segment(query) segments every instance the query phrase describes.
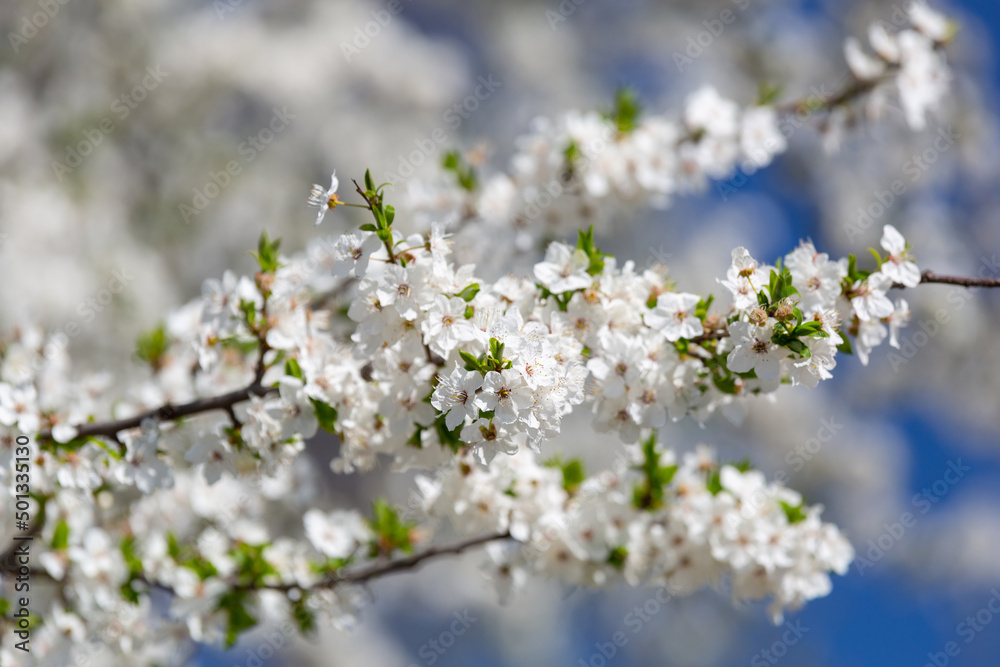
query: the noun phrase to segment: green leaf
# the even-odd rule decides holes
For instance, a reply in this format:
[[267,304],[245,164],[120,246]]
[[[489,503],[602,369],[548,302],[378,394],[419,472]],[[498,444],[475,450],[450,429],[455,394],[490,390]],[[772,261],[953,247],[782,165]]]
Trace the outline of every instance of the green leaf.
[[801,503],[797,506],[793,507],[788,503],[784,501],[779,501],[789,522],[793,524],[801,521],[807,518],[806,514],[803,510],[803,506]]
[[480,285],[477,283],[473,283],[455,295],[467,302],[471,302],[480,291]]
[[360,228],[363,231],[375,232],[379,229],[373,224],[369,223],[362,224]]
[[56,527],[53,537],[51,545],[53,549],[66,549],[68,545],[69,527],[65,520],[60,520]]
[[136,343],[135,355],[139,359],[151,365],[154,370],[160,370],[165,362],[165,358],[169,345],[165,325],[161,322],[156,328],[139,336]]
[[783,92],[783,86],[776,84],[771,84],[763,81],[759,84],[757,104],[760,106],[768,106],[774,104]]
[[129,578],[120,588],[123,597],[133,604],[139,604],[139,596],[133,585],[134,581],[142,574],[143,568],[141,560],[135,554],[134,548],[135,536],[130,536],[123,539],[120,544],[120,549],[126,564],[129,570]]
[[374,193],[376,189],[374,183],[373,179],[370,172],[370,169],[366,169],[364,177],[364,181],[366,190],[370,193]]
[[502,360],[505,345],[495,338],[491,338],[489,342],[490,348],[490,357],[495,360]]
[[391,226],[394,220],[395,212],[394,206],[389,205],[384,206],[385,221],[385,225],[387,228]]
[[447,427],[446,418],[444,414],[439,414],[435,420],[434,425],[440,444],[449,448],[453,453],[457,453],[463,444],[460,438],[460,433],[464,425],[460,424],[454,429],[450,431]]
[[271,240],[266,230],[263,230],[259,238],[257,252],[250,252],[257,259],[261,272],[266,273],[272,272],[277,269],[280,265],[278,261],[279,253],[278,253],[281,242],[280,238]]
[[563,488],[571,495],[573,495],[582,482],[586,479],[582,461],[578,459],[573,459],[561,466],[563,479]]
[[304,635],[310,634],[316,629],[315,615],[306,604],[307,596],[304,594],[292,603],[292,614],[300,631]]
[[710,295],[706,298],[701,299],[696,306],[695,313],[696,317],[703,322],[714,300],[714,295]]
[[713,496],[716,495],[723,490],[719,469],[717,468],[712,471],[709,475],[706,484],[706,488]]
[[379,555],[389,555],[396,550],[400,550],[406,553],[412,553],[413,547],[410,536],[414,524],[401,521],[396,511],[391,505],[380,499],[373,502],[373,518],[368,522],[376,537],[375,542],[371,545],[370,556],[374,558]]
[[469,164],[463,160],[459,152],[453,150],[445,153],[442,163],[442,167],[446,170],[454,173],[460,186],[464,189],[471,192],[478,186],[478,177],[474,168]]
[[167,531],[168,554],[172,559],[179,562],[181,558],[181,550],[175,535],[172,531]]
[[877,250],[873,248],[868,248],[869,252],[873,255],[876,261],[876,266],[881,267],[883,260]]
[[336,433],[336,423],[338,416],[338,412],[334,407],[318,399],[312,398],[311,401],[314,407],[317,420],[320,427],[324,430],[330,433]]
[[8,611],[10,607],[10,604],[8,600],[4,598],[0,598],[0,618],[6,617]]
[[592,224],[587,231],[579,230],[578,237],[577,248],[584,251],[588,257],[590,261],[587,271],[591,275],[596,275],[602,272],[605,265],[604,258],[610,256],[597,248],[594,239],[594,230]]
[[239,634],[255,626],[257,622],[248,612],[245,605],[248,595],[247,591],[235,590],[226,594],[221,598],[217,610],[226,612],[227,618],[227,624],[225,644],[227,648],[235,644],[238,638]]
[[465,368],[468,370],[478,371],[485,375],[485,371],[483,369],[483,361],[470,353],[460,350],[459,351],[460,356],[465,363]]
[[842,341],[837,347],[838,351],[847,354],[853,354],[853,350],[850,338],[846,332],[842,330],[839,331]]
[[627,549],[623,546],[618,546],[611,550],[607,559],[607,563],[614,567],[616,570],[623,570],[628,554]]
[[300,380],[303,380],[303,374],[301,368],[296,359],[292,358],[286,359],[285,369],[286,375],[294,377]]
[[656,446],[656,432],[654,431],[649,438],[642,442],[643,463],[638,468],[643,473],[643,480],[633,491],[633,504],[640,509],[654,510],[662,506],[665,486],[669,484],[678,469],[677,465],[665,466],[660,466],[660,453]]
[[714,373],[712,374],[713,383],[720,392],[733,395],[737,393],[736,383],[736,379],[732,374],[722,377]]
[[618,132],[624,134],[633,130],[637,125],[642,108],[636,90],[627,87],[619,89],[616,93],[613,110],[604,116],[614,123]]
[[564,150],[564,156],[567,163],[571,164],[582,155],[581,154],[578,144],[573,140],[571,140]]

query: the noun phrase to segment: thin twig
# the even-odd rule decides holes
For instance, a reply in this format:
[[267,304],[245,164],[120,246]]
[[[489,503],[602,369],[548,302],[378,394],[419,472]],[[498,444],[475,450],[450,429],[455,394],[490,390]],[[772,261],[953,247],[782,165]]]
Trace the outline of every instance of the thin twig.
[[[921,275],[921,284],[946,284],[957,285],[967,287],[978,287],[995,288],[1000,287],[1000,279],[996,278],[974,278],[938,275],[929,270],[925,270]],[[904,287],[902,286],[894,283],[894,287]]]

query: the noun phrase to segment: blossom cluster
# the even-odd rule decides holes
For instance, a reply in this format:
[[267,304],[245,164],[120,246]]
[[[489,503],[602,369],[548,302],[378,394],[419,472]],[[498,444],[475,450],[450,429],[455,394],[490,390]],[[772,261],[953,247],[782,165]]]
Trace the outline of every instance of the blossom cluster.
[[[227,417],[207,412],[180,423],[149,416],[109,440],[66,424],[109,399],[93,389],[55,403],[28,383],[0,385],[0,416],[9,442],[15,426],[51,427],[54,440],[38,449],[35,485],[46,505],[40,564],[73,604],[51,608],[68,624],[117,615],[145,599],[150,585],[175,593],[167,618],[140,617],[151,648],[179,629],[198,641],[231,640],[258,619],[296,612],[310,624],[317,615],[348,626],[361,599],[357,589],[327,583],[351,565],[413,546],[414,529],[383,508],[368,520],[355,511],[305,511],[301,535],[275,535],[243,506],[231,522],[226,502],[186,503],[190,512],[168,512],[182,496],[247,497],[248,476],[288,494],[305,441],[322,427],[339,435],[341,449],[331,464],[340,472],[373,467],[380,455],[392,457],[398,467],[445,468],[437,480],[421,482],[430,516],[447,515],[459,532],[496,531],[527,547],[501,570],[560,574],[577,584],[606,585],[621,577],[633,584],[662,578],[683,592],[730,577],[738,598],[772,597],[774,615],[828,591],[827,571],[842,571],[850,559],[850,546],[793,492],[763,485],[761,474],[715,464],[705,451],[679,459],[646,445],[638,479],[627,470],[576,483],[572,466],[545,467],[534,462],[576,406],[589,405],[594,428],[635,444],[668,422],[691,415],[702,421],[718,408],[735,419],[754,396],[786,384],[813,386],[834,368],[836,351],[852,337],[863,352],[905,323],[905,301],[889,302],[888,288],[917,285],[921,277],[898,230],[886,226],[879,270],[865,273],[852,258],[833,261],[805,241],[775,266],[762,266],[739,247],[723,280],[733,303],[718,308],[713,297],[680,292],[661,270],[636,271],[597,249],[592,232],[580,233],[576,247],[553,242],[530,279],[508,276],[491,284],[449,261],[449,241],[437,226],[429,235],[404,237],[382,221],[376,231],[364,230],[327,242],[327,262],[282,257],[275,242],[262,235],[257,276],[206,282],[204,296],[140,342],[139,351],[156,372],[114,411],[119,418],[159,404],[252,387]],[[311,276],[331,270],[356,287],[341,317],[317,305]],[[525,564],[551,525],[565,527],[560,546]],[[6,362],[31,355],[23,340],[9,346]],[[337,338],[334,319],[349,319],[350,345]],[[147,497],[124,507],[117,500],[131,489]],[[45,377],[67,371],[55,365],[42,371]],[[373,189],[373,211],[385,207]],[[769,498],[746,506],[748,494]]]
[[444,518],[461,533],[508,533],[516,541],[488,545],[490,570],[503,598],[525,585],[530,575],[552,576],[574,585],[605,586],[617,583],[666,586],[673,596],[684,596],[708,585],[718,587],[728,580],[734,601],[772,598],[770,613],[779,623],[785,608],[797,609],[805,602],[830,592],[829,571],[844,574],[853,558],[853,548],[833,525],[820,522],[820,506],[805,507],[798,492],[766,482],[762,473],[716,462],[710,450],[703,446],[678,458],[673,452],[659,450],[651,438],[640,447],[629,447],[626,458],[597,477],[583,478],[577,463],[540,465],[530,451],[501,459],[488,468],[477,467],[472,460],[462,457],[435,479],[420,478],[423,505],[432,516]]
[[[917,131],[925,128],[927,113],[937,110],[948,95],[951,74],[942,49],[955,35],[954,24],[923,2],[913,2],[906,13],[911,26],[891,33],[884,22],[873,23],[868,34],[876,56],[867,55],[853,36],[845,42],[846,59],[855,80],[845,90],[777,105],[778,90],[766,89],[755,103],[747,105],[728,99],[709,84],[690,92],[679,112],[644,115],[634,94],[623,90],[608,113],[571,111],[555,119],[536,118],[529,133],[517,139],[508,171],[477,178],[473,166],[459,164],[450,154],[437,181],[411,179],[406,192],[406,206],[425,227],[435,220],[456,229],[456,250],[463,261],[489,261],[489,271],[503,270],[513,258],[547,239],[564,237],[592,224],[599,234],[609,233],[627,211],[649,207],[667,207],[676,196],[703,190],[711,179],[728,179],[737,168],[750,175],[787,150],[789,137],[799,125],[792,116],[827,118],[818,128],[828,134],[826,144],[835,147],[854,103],[863,101],[871,116],[882,110],[891,94],[898,96],[908,126]],[[486,239],[492,251],[488,257],[479,257],[475,247]]]
[[[512,171],[483,181],[455,154],[445,161],[459,183],[413,184],[405,234],[370,173],[356,188],[364,204],[348,204],[338,196],[339,180],[311,192],[319,216],[346,204],[367,209],[373,220],[353,232],[316,240],[303,255],[289,256],[264,232],[255,253],[260,270],[250,277],[227,272],[137,342],[136,356],[146,363],[121,392],[103,372],[73,377],[64,349],[33,327],[22,327],[0,350],[0,481],[13,490],[11,464],[17,433],[37,435],[31,464],[41,619],[32,657],[51,665],[101,650],[100,665],[165,663],[176,637],[230,644],[255,624],[293,619],[304,633],[322,621],[349,627],[365,596],[354,580],[363,569],[424,545],[441,517],[463,536],[487,535],[494,579],[509,592],[523,586],[529,574],[556,576],[580,585],[664,583],[679,595],[727,580],[736,599],[772,598],[772,618],[830,591],[829,572],[844,572],[853,555],[845,538],[798,495],[741,464],[719,464],[705,447],[682,455],[656,447],[655,433],[673,420],[708,420],[716,411],[737,423],[759,396],[831,378],[839,353],[855,352],[864,364],[884,340],[898,347],[898,332],[910,319],[906,300],[888,298],[890,289],[915,287],[923,280],[902,234],[886,224],[873,270],[862,269],[855,258],[832,259],[807,240],[772,265],[761,263],[741,246],[719,273],[720,296],[681,291],[662,266],[643,270],[600,251],[595,238],[622,209],[660,203],[730,173],[742,158],[761,167],[786,148],[777,108],[769,102],[744,109],[707,87],[690,96],[680,119],[640,115],[635,98],[623,93],[610,114],[569,114],[556,123],[540,122],[519,143]],[[882,67],[849,44],[848,61],[865,90],[894,80],[914,128],[939,99],[948,74],[938,48],[951,37],[938,16],[919,4],[910,13],[915,30],[871,33]],[[336,473],[367,472],[381,461],[431,472],[419,479],[424,525],[410,524],[384,502],[366,512],[318,509],[304,444],[322,429],[338,438],[329,463]],[[575,414],[628,454],[616,468],[587,479],[578,460],[562,461],[551,443]],[[494,277],[496,266],[545,237],[563,238],[583,224],[575,244],[552,241],[527,271]],[[278,527],[267,522],[265,509],[303,518]],[[165,610],[150,597],[157,588],[172,593]],[[24,658],[3,649],[0,662],[20,665]],[[5,577],[0,603],[15,595]],[[13,632],[3,612],[0,632]],[[115,620],[121,632],[101,634]]]

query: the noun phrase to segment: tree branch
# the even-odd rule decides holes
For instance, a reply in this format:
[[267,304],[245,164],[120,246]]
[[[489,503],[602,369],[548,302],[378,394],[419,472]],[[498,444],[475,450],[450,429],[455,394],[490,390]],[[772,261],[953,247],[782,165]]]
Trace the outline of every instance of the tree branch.
[[481,536],[449,544],[429,548],[423,552],[412,556],[387,563],[374,565],[335,577],[317,585],[316,588],[324,588],[343,583],[360,583],[389,574],[414,569],[426,561],[440,556],[460,554],[468,549],[488,543],[511,538],[509,531]]
[[[948,284],[969,287],[978,287],[995,288],[1000,287],[1000,279],[994,278],[973,278],[939,275],[929,270],[925,270],[921,275],[921,284],[928,284],[934,283],[939,284]],[[894,287],[903,287],[902,285],[894,284]]]
[[[155,418],[161,421],[173,421],[184,417],[216,410],[222,410],[230,413],[235,404],[248,400],[253,396],[263,396],[277,389],[270,387],[265,387],[256,380],[247,387],[215,397],[199,399],[179,405],[166,404],[160,407],[146,411],[125,419],[84,424],[77,427],[77,437],[102,436],[116,439],[118,432],[140,426],[144,419]],[[53,440],[51,431],[44,431],[38,434],[38,441],[49,441]]]

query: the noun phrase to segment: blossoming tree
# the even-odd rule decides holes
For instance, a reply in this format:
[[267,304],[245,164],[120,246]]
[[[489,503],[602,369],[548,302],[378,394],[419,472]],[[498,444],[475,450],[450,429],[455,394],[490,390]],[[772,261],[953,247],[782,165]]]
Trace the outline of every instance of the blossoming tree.
[[[694,92],[680,111],[643,115],[634,94],[623,90],[608,113],[574,113],[538,122],[519,141],[508,172],[488,172],[455,151],[444,158],[443,180],[396,191],[367,173],[343,189],[337,176],[311,193],[318,224],[344,206],[364,208],[367,221],[355,232],[316,240],[302,253],[287,253],[264,231],[254,254],[259,272],[207,281],[202,295],[139,340],[136,353],[149,372],[133,385],[101,375],[74,376],[66,364],[49,362],[50,339],[35,330],[16,331],[4,345],[0,402],[0,477],[5,485],[0,541],[6,568],[0,593],[0,662],[6,664],[76,664],[100,654],[96,664],[163,664],[173,659],[178,640],[231,644],[254,625],[292,623],[304,634],[326,624],[354,625],[371,580],[473,549],[486,549],[490,577],[504,598],[541,576],[589,587],[665,586],[674,597],[726,583],[735,601],[767,599],[773,621],[832,590],[830,573],[844,574],[853,558],[851,543],[781,479],[769,482],[749,461],[720,461],[709,446],[670,442],[671,422],[714,419],[717,412],[736,423],[763,398],[808,390],[832,376],[840,354],[856,354],[863,364],[884,341],[894,346],[911,316],[904,294],[933,282],[996,288],[995,280],[944,276],[920,268],[901,231],[887,224],[872,256],[833,258],[805,240],[772,263],[736,247],[730,266],[719,266],[717,294],[695,294],[678,285],[661,266],[645,269],[600,251],[599,241],[629,224],[629,212],[701,190],[739,168],[762,169],[788,147],[782,121],[791,114],[821,125],[832,147],[858,113],[898,97],[908,126],[919,131],[949,88],[945,49],[956,29],[948,20],[918,2],[898,33],[873,25],[868,50],[852,38],[844,46],[853,81],[832,95],[786,101],[766,86],[757,102],[744,108],[707,86]],[[336,435],[340,447],[328,457],[336,473],[362,475],[382,461],[399,471],[420,470],[407,512],[380,499],[368,510],[320,507],[295,484],[305,445],[321,429]],[[619,455],[610,469],[588,473],[574,453],[550,446],[568,420],[583,420]],[[260,519],[274,511],[294,518],[277,534]]]

